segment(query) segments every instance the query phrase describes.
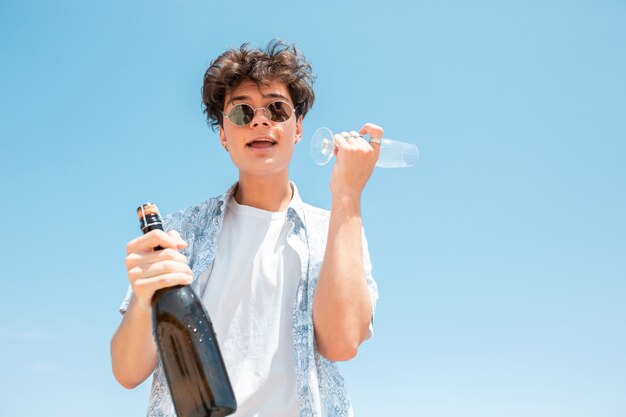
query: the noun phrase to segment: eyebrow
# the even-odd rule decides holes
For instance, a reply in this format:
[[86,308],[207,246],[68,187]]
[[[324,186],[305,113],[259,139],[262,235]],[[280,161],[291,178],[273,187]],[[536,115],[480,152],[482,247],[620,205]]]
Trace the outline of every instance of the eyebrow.
[[[281,94],[279,93],[270,93],[268,94],[262,94],[262,97],[267,98],[275,98],[282,99],[286,101],[289,101],[289,99]],[[231,102],[238,101],[243,101],[250,100],[250,96],[241,95],[239,96],[235,96],[230,99],[226,104],[233,103]]]

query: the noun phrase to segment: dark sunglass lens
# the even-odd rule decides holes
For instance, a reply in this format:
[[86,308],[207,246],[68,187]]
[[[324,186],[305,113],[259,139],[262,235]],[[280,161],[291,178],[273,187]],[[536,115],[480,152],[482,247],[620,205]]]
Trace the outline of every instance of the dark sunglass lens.
[[239,126],[243,126],[250,123],[254,116],[254,109],[248,105],[244,104],[238,104],[231,109],[229,113],[229,118],[232,123]]
[[275,122],[283,122],[289,119],[291,115],[291,109],[287,103],[279,101],[270,104],[267,108],[269,112],[271,120]]

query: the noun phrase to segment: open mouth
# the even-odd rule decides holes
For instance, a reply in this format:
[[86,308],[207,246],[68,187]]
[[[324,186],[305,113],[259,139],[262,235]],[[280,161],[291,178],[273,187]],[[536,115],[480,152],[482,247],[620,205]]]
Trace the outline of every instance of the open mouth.
[[246,146],[255,149],[265,149],[273,147],[277,142],[272,140],[266,139],[257,139],[251,141],[246,144]]

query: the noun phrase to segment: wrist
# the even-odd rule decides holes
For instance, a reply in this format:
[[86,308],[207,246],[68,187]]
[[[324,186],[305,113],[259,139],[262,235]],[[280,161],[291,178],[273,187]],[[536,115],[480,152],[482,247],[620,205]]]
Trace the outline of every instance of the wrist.
[[344,212],[350,214],[360,214],[361,209],[360,206],[360,194],[343,194],[338,195],[333,195],[331,202],[331,212],[338,212],[336,211]]
[[151,297],[147,299],[138,297],[134,294],[131,300],[131,304],[133,304],[137,310],[144,314],[151,314],[152,312],[152,297]]

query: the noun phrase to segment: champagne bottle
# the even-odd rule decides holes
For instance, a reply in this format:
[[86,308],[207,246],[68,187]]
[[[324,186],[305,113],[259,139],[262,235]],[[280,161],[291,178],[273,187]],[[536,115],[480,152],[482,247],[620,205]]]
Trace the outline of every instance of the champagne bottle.
[[[161,289],[155,292],[152,301],[152,321],[154,335],[177,416],[182,417],[218,417],[230,415],[236,411],[236,400],[218,344],[212,323],[200,300],[188,284]],[[140,221],[140,227],[144,234],[156,229],[163,230],[161,217],[155,203],[145,203],[137,209]],[[161,250],[161,246],[154,249]]]

